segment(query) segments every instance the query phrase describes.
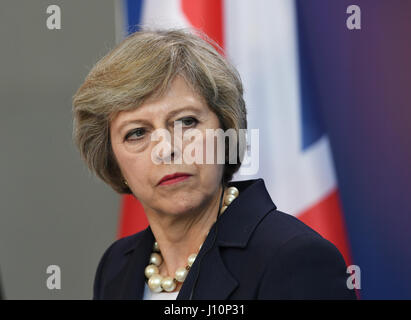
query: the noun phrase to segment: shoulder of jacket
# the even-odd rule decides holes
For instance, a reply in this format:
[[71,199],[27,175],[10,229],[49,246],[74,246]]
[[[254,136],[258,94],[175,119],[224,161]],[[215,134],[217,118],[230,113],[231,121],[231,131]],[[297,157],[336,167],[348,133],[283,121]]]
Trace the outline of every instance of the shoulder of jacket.
[[324,240],[322,236],[305,224],[297,218],[291,215],[278,210],[273,210],[265,216],[254,231],[253,238],[259,242],[263,242],[268,248],[277,249],[293,239],[299,239],[300,237],[307,238],[319,238]]

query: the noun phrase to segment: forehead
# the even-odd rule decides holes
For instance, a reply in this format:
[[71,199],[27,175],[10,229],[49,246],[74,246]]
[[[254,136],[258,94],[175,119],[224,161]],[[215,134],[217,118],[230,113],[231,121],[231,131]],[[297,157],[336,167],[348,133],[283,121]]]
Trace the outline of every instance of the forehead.
[[146,119],[154,119],[178,112],[186,110],[201,112],[206,112],[210,111],[204,98],[199,94],[180,76],[176,76],[174,80],[170,84],[168,88],[162,96],[154,96],[146,99],[144,103],[138,107],[132,110],[122,111],[115,116],[111,123],[112,127],[116,127],[121,126],[125,122],[132,119],[142,118]]

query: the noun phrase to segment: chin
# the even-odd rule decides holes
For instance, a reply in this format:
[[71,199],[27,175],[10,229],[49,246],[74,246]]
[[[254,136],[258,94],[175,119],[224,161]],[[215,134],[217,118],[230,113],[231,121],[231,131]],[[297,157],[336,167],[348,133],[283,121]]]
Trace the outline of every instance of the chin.
[[164,209],[164,213],[165,212],[171,215],[183,215],[191,213],[194,210],[198,207],[199,207],[200,202],[196,201],[192,197],[188,199],[187,198],[179,199],[171,199],[167,204]]

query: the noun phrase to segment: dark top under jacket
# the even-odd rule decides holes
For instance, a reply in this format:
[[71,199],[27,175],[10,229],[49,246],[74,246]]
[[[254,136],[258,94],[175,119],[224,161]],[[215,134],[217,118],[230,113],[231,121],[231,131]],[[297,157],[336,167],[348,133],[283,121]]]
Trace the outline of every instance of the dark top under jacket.
[[[227,299],[356,299],[355,292],[348,289],[346,283],[347,279],[346,266],[342,256],[335,246],[293,216],[278,211],[269,194],[262,179],[230,182],[239,189],[240,195],[228,207],[211,229],[177,296],[177,300],[200,299],[220,300]],[[105,251],[97,270],[94,285],[94,299],[143,299],[145,280],[144,270],[148,263],[154,240],[153,232],[149,227],[139,233],[117,240]]]

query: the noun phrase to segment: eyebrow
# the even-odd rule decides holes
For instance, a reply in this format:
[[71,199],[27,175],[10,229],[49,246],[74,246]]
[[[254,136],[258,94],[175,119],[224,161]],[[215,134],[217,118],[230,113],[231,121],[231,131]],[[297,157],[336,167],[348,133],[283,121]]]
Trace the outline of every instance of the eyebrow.
[[[202,110],[200,108],[196,107],[189,105],[191,106],[187,106],[176,109],[171,111],[167,114],[167,118],[170,118],[176,115],[185,111],[190,111],[194,112],[198,114],[202,112]],[[144,123],[148,123],[150,122],[145,119],[130,119],[132,120],[128,120],[121,123],[118,128],[118,131],[120,131],[126,126],[130,124]]]

